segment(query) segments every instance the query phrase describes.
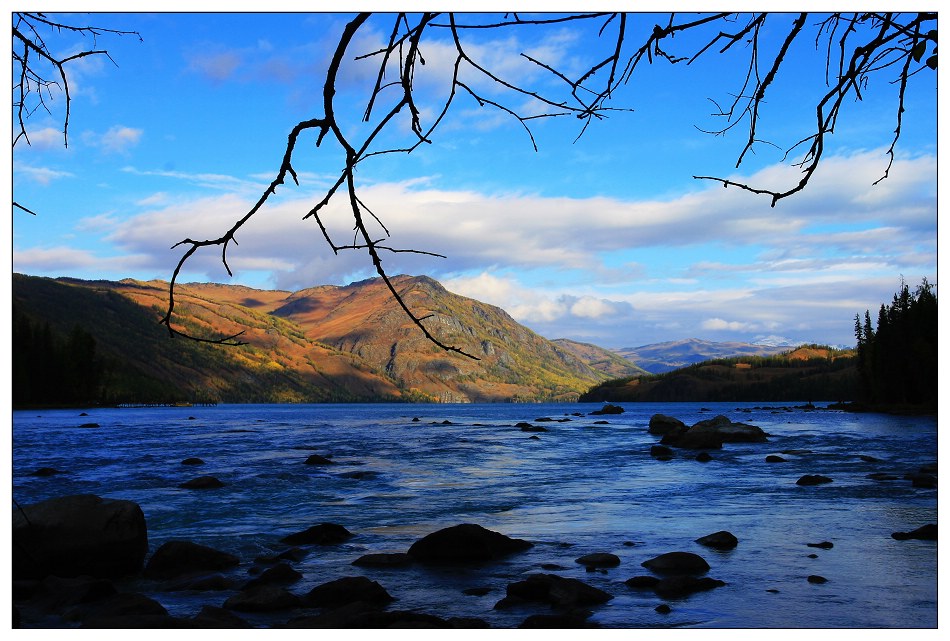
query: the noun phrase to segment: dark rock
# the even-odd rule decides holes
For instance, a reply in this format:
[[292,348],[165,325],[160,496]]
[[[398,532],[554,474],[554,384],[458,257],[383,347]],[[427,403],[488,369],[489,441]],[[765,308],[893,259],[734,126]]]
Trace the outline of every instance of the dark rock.
[[392,596],[378,583],[363,576],[354,576],[341,578],[316,586],[304,598],[304,602],[310,607],[337,607],[353,603],[360,602],[371,604],[384,604],[394,600]]
[[262,584],[237,593],[226,600],[223,606],[228,609],[249,612],[270,612],[291,609],[301,607],[301,599],[282,587],[270,584]]
[[660,604],[653,609],[658,613],[663,614],[668,614],[672,611],[671,607],[667,604]]
[[807,582],[815,584],[822,584],[827,583],[828,579],[819,575],[811,575],[807,577]]
[[80,628],[85,629],[115,629],[120,630],[143,629],[188,629],[197,627],[195,623],[190,619],[176,617],[166,614],[128,614],[122,615],[99,617],[94,617],[83,621]]
[[709,590],[726,585],[725,582],[707,577],[703,577],[699,578],[687,575],[679,575],[662,578],[654,588],[656,594],[662,598],[675,598],[684,597],[697,592]]
[[51,499],[13,511],[12,560],[12,578],[41,578],[49,574],[65,577],[85,575],[101,578],[113,578],[140,571],[148,550],[147,530],[144,515],[140,507],[132,501],[107,499],[92,495],[76,495]]
[[778,463],[785,462],[788,460],[778,455],[768,455],[765,459],[766,462],[771,463]]
[[471,596],[484,596],[491,592],[491,588],[487,587],[475,587],[473,588],[468,588],[463,590],[462,593]]
[[548,430],[541,426],[535,426],[529,423],[524,422],[520,422],[515,425],[518,427],[524,432],[547,432]]
[[918,471],[921,474],[927,474],[936,475],[938,471],[938,465],[936,462],[921,466]]
[[308,457],[305,461],[305,465],[331,465],[335,463],[328,458],[325,457],[318,454],[313,454]]
[[937,541],[937,524],[927,524],[909,532],[895,532],[890,536],[897,540],[907,540],[912,539]]
[[678,436],[688,429],[686,425],[678,419],[662,414],[656,414],[651,417],[649,423],[648,432],[653,435],[662,436],[672,433]]
[[814,554],[811,554],[807,555],[807,558],[815,559],[819,558],[818,555],[813,553]]
[[711,419],[700,421],[681,434],[677,435],[671,433],[662,439],[661,443],[688,449],[720,449],[724,443],[747,442],[767,442],[767,434],[757,426],[734,422],[721,414]]
[[43,467],[38,469],[31,473],[31,476],[42,477],[47,477],[63,473],[63,472],[54,468],[48,467]]
[[171,540],[159,547],[149,560],[145,568],[144,574],[145,578],[165,580],[190,574],[224,570],[238,565],[239,559],[234,555],[214,549],[210,547],[183,540]]
[[673,455],[672,450],[668,447],[661,445],[652,445],[650,451],[650,455],[655,458],[662,460],[668,460],[672,459]]
[[525,550],[533,546],[530,542],[519,539],[514,539],[474,524],[461,524],[434,532],[413,543],[407,553],[416,560],[431,563],[476,563],[493,560],[509,554]]
[[352,565],[375,567],[401,567],[411,564],[412,559],[407,553],[373,553],[364,555],[353,561]]
[[634,589],[654,589],[657,584],[659,583],[660,579],[654,576],[648,575],[643,575],[630,578],[623,583]]
[[612,599],[612,595],[577,579],[561,577],[553,574],[531,574],[525,580],[512,583],[507,586],[507,596],[495,605],[495,609],[501,609],[527,601],[537,601],[547,603],[558,608],[573,608],[578,606],[602,604]]
[[797,485],[804,486],[812,486],[834,482],[832,478],[820,475],[803,475],[796,483]]
[[217,629],[246,629],[252,627],[249,623],[226,609],[215,606],[205,605],[198,614],[193,617],[192,621],[198,628]]
[[261,584],[288,584],[298,581],[303,575],[286,563],[280,563],[272,567],[267,569],[257,577],[246,583],[242,588],[243,591]]
[[177,487],[184,489],[213,489],[223,487],[225,484],[214,476],[201,476],[182,483]]
[[710,567],[706,561],[700,556],[693,553],[677,551],[663,554],[642,563],[641,565],[655,572],[662,574],[699,574],[709,571]]
[[544,614],[535,614],[528,617],[517,627],[520,629],[568,629],[595,628],[596,626],[588,622],[587,619],[592,613],[589,611],[576,609],[564,613]]
[[134,615],[168,615],[167,611],[160,603],[149,597],[136,593],[117,593],[91,603],[77,606],[63,614],[65,619],[73,621],[82,621],[88,624],[94,619],[129,616]]
[[615,567],[620,565],[620,558],[614,554],[608,553],[592,553],[576,559],[576,562],[587,567],[601,568],[606,567]]
[[727,531],[721,531],[698,538],[696,542],[707,547],[722,550],[734,549],[738,544],[738,540],[734,535]]
[[91,422],[90,423],[86,423],[79,425],[79,428],[88,429],[94,428],[98,428],[101,426],[97,423]]
[[31,601],[31,605],[42,611],[55,613],[61,615],[68,609],[77,605],[93,603],[111,597],[119,592],[111,581],[104,579],[85,576],[64,578],[50,575],[39,581],[33,581],[28,595],[19,590],[17,596],[26,597]]
[[701,462],[708,462],[714,459],[708,452],[703,451],[698,454],[695,458],[696,461]]
[[621,414],[625,411],[622,407],[608,403],[607,402],[600,410],[596,410],[590,413],[590,415],[614,415]]
[[830,549],[834,547],[833,543],[828,541],[817,543],[807,543],[806,545],[809,547],[824,549]]
[[352,471],[338,475],[342,478],[346,478],[358,480],[368,479],[372,479],[376,478],[379,474],[374,471]]
[[205,462],[201,459],[197,457],[189,457],[181,461],[181,465],[203,465]]
[[333,545],[341,543],[347,540],[353,536],[346,528],[340,525],[331,523],[322,523],[311,527],[303,531],[289,535],[281,539],[281,542],[291,545]]
[[867,455],[859,455],[859,459],[865,462],[880,462],[881,459],[879,459],[875,457]]
[[937,488],[937,477],[927,474],[916,474],[911,476],[912,486],[916,488],[933,489]]
[[164,583],[161,588],[165,591],[220,591],[236,589],[238,585],[237,581],[226,577],[220,574],[205,574],[201,575],[187,575],[173,579]]

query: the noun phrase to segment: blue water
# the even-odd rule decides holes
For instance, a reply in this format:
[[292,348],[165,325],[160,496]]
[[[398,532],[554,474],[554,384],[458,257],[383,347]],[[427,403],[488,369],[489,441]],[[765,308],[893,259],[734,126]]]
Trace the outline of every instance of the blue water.
[[[558,575],[581,579],[616,596],[588,619],[602,627],[799,628],[935,627],[937,623],[937,549],[935,541],[895,541],[890,534],[937,522],[937,490],[913,488],[910,481],[873,481],[866,475],[881,471],[901,475],[937,461],[937,419],[768,408],[733,404],[626,404],[623,415],[589,416],[599,406],[587,404],[381,405],[225,405],[214,407],[116,409],[20,411],[13,414],[13,497],[21,506],[59,495],[86,493],[136,501],[146,514],[151,551],[169,539],[187,539],[237,554],[243,562],[233,575],[245,579],[255,557],[286,550],[279,538],[321,522],[338,522],[356,535],[346,543],[316,550],[294,566],[305,576],[289,589],[301,595],[322,582],[359,573],[379,582],[397,599],[390,608],[485,619],[492,627],[515,627],[529,614],[547,611],[546,606],[493,610],[508,584],[553,563]],[[438,529],[468,521],[536,544],[531,550],[480,568],[450,571],[420,567],[381,569],[352,567],[352,561],[369,552],[405,552],[415,540]],[[761,427],[772,436],[766,444],[728,444],[707,463],[694,461],[695,452],[677,450],[673,461],[656,461],[648,452],[659,439],[646,431],[653,413],[673,415],[688,424],[720,414]],[[640,563],[674,549],[695,552],[709,561],[709,575],[728,585],[672,601],[669,615],[653,611],[663,601],[650,591],[632,591],[622,581],[648,572]],[[148,581],[132,581],[128,587],[157,599],[175,616],[193,616],[204,604],[221,605],[232,592],[163,592]],[[603,573],[588,573],[574,559],[591,552],[613,552],[622,564]],[[734,533],[741,543],[733,551],[717,552],[698,545],[694,539],[723,529]],[[179,490],[181,482],[209,473],[227,484],[216,490]],[[258,626],[280,625],[300,612],[241,616]],[[805,473],[832,476],[832,484],[803,488],[794,482]],[[548,428],[535,439],[513,426],[522,420]],[[310,453],[332,457],[333,466],[303,465]],[[765,457],[785,450],[809,451],[784,455],[786,463],[765,463]],[[40,466],[64,471],[52,477],[30,476]],[[462,594],[470,586],[491,588],[484,597]],[[180,465],[187,456],[205,460],[201,467]],[[805,545],[823,540],[835,543],[828,551]],[[829,579],[819,586],[805,581],[813,573]],[[858,455],[876,456],[881,462],[864,462]],[[568,422],[535,422],[543,416]],[[348,472],[372,472],[350,479]],[[99,428],[78,428],[93,421]]]

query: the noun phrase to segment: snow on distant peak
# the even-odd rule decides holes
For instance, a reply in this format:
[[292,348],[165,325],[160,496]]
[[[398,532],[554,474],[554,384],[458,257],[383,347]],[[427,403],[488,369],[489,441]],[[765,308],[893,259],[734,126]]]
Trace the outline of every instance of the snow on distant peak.
[[805,343],[784,337],[773,335],[769,335],[767,336],[759,336],[752,339],[752,344],[761,346],[776,347],[797,347]]

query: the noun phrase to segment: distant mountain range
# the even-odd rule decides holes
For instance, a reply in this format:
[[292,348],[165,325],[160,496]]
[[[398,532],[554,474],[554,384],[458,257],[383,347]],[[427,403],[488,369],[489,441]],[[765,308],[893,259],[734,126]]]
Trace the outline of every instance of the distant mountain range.
[[769,356],[789,351],[797,346],[786,344],[754,344],[738,342],[714,342],[691,338],[688,339],[614,350],[619,355],[625,359],[631,361],[651,373],[657,374],[670,371],[708,360],[738,356]]
[[293,292],[216,284],[180,284],[176,290],[176,328],[201,336],[226,336],[242,331],[247,345],[236,347],[215,346],[170,336],[158,322],[167,307],[168,283],[160,281],[88,281],[68,278],[52,279],[15,274],[13,280],[14,314],[63,338],[78,326],[95,339],[96,354],[105,369],[103,399],[107,402],[164,402],[206,400],[225,402],[309,402],[432,401],[437,402],[572,401],[602,381],[667,371],[712,358],[745,355],[770,355],[789,347],[710,342],[692,339],[613,351],[568,339],[547,340],[516,322],[502,309],[448,292],[439,282],[427,277],[398,276],[391,279],[407,304],[443,343],[461,348],[478,360],[443,350],[429,342],[399,307],[380,278],[340,286],[319,286]]

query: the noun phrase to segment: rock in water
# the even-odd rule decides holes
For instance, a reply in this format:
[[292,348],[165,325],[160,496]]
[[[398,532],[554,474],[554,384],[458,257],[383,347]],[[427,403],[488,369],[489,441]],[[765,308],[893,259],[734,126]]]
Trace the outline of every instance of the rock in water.
[[927,524],[909,532],[896,532],[891,535],[895,540],[907,540],[912,539],[937,541],[937,524]]
[[738,544],[738,540],[734,535],[727,531],[721,531],[696,539],[697,543],[714,549],[725,550],[734,549]]
[[415,542],[408,550],[408,554],[418,561],[433,563],[476,563],[493,560],[512,553],[522,551],[532,547],[532,543],[519,539],[514,539],[475,524],[462,524],[440,530],[430,534]]
[[332,545],[341,543],[353,536],[346,528],[341,525],[330,523],[322,523],[311,527],[304,531],[289,535],[281,539],[281,542],[291,545],[305,545],[309,544],[322,545]]
[[706,561],[700,556],[689,552],[677,552],[666,553],[642,563],[642,566],[661,574],[700,574],[707,571],[711,568]]
[[50,574],[65,577],[85,575],[103,578],[112,578],[135,573],[141,570],[148,549],[147,530],[144,515],[138,504],[125,500],[106,499],[93,495],[74,495],[51,499],[13,511],[13,578],[41,578]]
[[147,578],[160,579],[168,579],[180,576],[199,572],[223,570],[238,565],[239,561],[238,557],[206,546],[183,540],[170,540],[159,547],[149,560],[145,568],[144,574]]

